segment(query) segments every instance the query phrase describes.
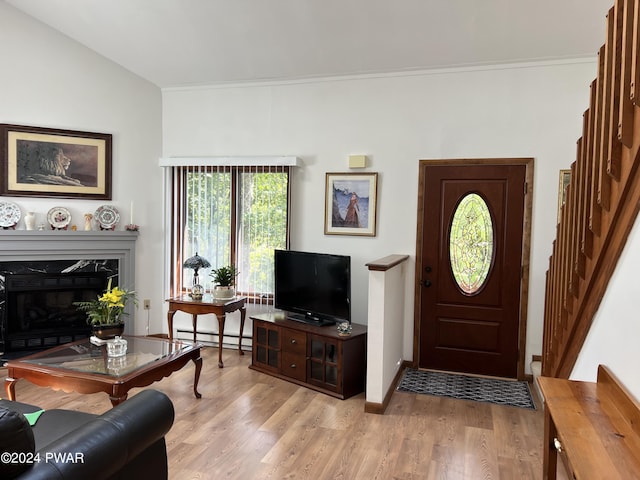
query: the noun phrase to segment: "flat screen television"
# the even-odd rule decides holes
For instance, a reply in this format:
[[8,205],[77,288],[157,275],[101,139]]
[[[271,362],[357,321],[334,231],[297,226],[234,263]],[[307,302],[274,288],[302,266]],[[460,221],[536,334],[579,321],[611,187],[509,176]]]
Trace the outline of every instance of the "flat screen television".
[[283,250],[275,250],[275,308],[287,311],[287,317],[294,320],[317,325],[332,325],[337,322],[350,321],[350,303],[351,289],[350,256]]

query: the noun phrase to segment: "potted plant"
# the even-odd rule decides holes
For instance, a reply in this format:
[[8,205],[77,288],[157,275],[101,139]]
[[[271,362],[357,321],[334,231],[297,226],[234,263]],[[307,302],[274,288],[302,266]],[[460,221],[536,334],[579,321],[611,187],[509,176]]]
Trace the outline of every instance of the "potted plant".
[[214,298],[221,300],[227,300],[233,298],[235,295],[235,291],[234,286],[236,277],[238,273],[234,265],[229,265],[211,270],[210,275],[213,279],[215,285],[213,293]]
[[124,310],[129,299],[137,303],[135,292],[121,289],[117,286],[111,287],[111,279],[109,279],[106,291],[95,299],[90,301],[73,302],[79,310],[86,312],[87,316],[87,323],[92,326],[93,331],[93,335],[103,340],[121,336],[124,330],[124,321],[123,316],[128,314]]

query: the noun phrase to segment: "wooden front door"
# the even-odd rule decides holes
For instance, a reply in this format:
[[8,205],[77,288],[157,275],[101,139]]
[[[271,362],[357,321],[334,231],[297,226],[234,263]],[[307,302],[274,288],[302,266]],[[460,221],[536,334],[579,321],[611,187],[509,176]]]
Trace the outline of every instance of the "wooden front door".
[[420,193],[417,268],[417,328],[418,366],[424,368],[515,378],[519,376],[519,356],[521,313],[521,281],[523,269],[523,232],[527,165],[522,161],[511,164],[499,161],[495,164],[452,162],[446,164],[422,161],[420,167]]

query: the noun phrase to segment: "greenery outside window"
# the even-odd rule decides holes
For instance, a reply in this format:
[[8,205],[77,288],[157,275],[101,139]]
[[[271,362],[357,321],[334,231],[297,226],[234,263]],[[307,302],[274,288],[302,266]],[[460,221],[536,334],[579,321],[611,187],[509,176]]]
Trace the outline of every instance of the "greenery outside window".
[[[193,167],[177,166],[172,168],[172,196],[171,295],[184,294],[191,286],[191,272],[183,270],[182,261],[197,253],[211,262],[211,269],[234,264],[239,273],[236,280],[237,294],[245,296],[257,303],[270,303],[273,297],[274,277],[273,253],[275,249],[288,249],[289,189],[290,168],[286,166],[200,166]],[[205,270],[200,282],[208,290],[213,286]]]

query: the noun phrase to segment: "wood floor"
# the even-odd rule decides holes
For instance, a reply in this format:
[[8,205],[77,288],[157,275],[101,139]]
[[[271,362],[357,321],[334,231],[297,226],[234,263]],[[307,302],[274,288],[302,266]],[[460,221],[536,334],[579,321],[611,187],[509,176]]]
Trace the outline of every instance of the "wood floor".
[[[250,355],[239,356],[235,350],[224,350],[225,368],[217,368],[217,349],[206,347],[203,351],[204,364],[199,389],[203,396],[199,401],[193,396],[192,387],[194,369],[191,363],[169,377],[148,387],[163,391],[173,400],[176,413],[175,423],[167,436],[170,479],[345,479],[402,479],[542,479],[543,416],[539,407],[536,411],[461,400],[395,392],[385,415],[364,414],[364,394],[342,401],[248,369]],[[102,413],[111,407],[106,394],[81,395],[37,387],[21,379],[16,385],[17,400],[47,408],[63,408]],[[141,390],[133,389],[130,396]]]

